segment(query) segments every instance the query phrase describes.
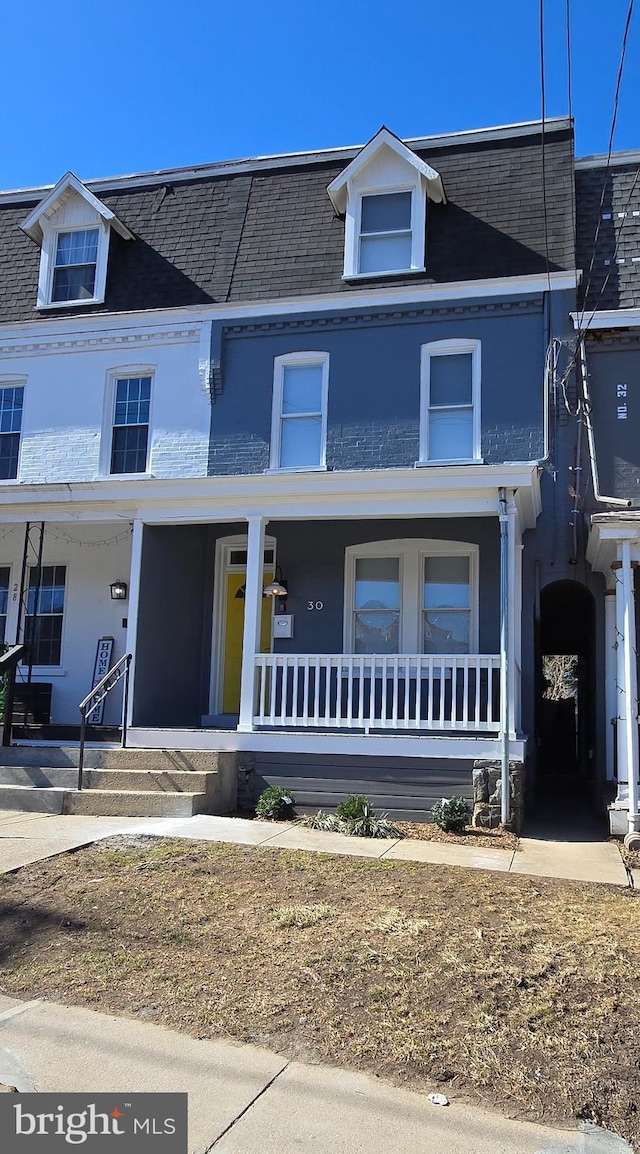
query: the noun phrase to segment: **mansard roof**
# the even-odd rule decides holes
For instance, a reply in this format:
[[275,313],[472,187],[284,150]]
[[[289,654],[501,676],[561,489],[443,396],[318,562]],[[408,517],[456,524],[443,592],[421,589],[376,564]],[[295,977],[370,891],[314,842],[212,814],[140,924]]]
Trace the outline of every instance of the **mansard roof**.
[[[325,294],[362,292],[362,286],[343,281],[344,220],[337,216],[327,191],[362,150],[340,149],[318,153],[267,158],[84,183],[83,187],[136,239],[126,243],[113,225],[104,304],[66,309],[65,315],[248,301],[262,301]],[[366,287],[377,288],[527,275],[546,271],[540,123],[399,142],[440,177],[447,193],[447,203],[428,202],[426,272],[367,279]],[[40,250],[22,229],[54,189],[0,194],[0,322],[31,320],[48,314],[36,308]],[[550,271],[574,268],[572,209],[573,175],[573,134],[570,120],[547,121],[545,132],[547,223]]]
[[603,310],[640,307],[640,153],[629,152],[614,155],[608,165],[606,157],[591,157],[579,160],[576,164],[576,245],[578,266],[583,270],[580,305],[592,309]]

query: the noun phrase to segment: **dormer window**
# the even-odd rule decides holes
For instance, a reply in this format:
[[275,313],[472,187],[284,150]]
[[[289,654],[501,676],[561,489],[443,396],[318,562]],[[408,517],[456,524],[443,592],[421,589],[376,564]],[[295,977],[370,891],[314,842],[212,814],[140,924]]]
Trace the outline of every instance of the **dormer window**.
[[443,203],[445,198],[440,175],[386,128],[382,128],[328,187],[328,193],[336,212],[345,217],[344,279],[387,276],[425,272],[426,217],[428,200]]
[[36,207],[22,224],[22,228],[41,248],[41,255],[37,302],[37,308],[59,308],[100,303],[105,300],[108,254],[111,229],[115,229],[124,239],[133,239],[133,235],[111,210],[71,173],[67,173],[55,187]]
[[361,275],[409,270],[412,265],[412,191],[391,193],[380,193],[373,195],[362,195],[360,205],[360,237],[358,271]]
[[57,234],[56,250],[51,297],[52,303],[88,300],[94,299],[98,256],[99,229],[81,229]]

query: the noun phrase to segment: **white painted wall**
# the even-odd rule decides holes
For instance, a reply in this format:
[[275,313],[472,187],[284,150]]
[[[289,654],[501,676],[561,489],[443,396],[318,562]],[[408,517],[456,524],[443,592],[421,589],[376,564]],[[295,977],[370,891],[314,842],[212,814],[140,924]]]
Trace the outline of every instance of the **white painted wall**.
[[[38,667],[34,670],[33,681],[52,682],[52,722],[79,724],[78,704],[91,687],[97,640],[105,635],[114,637],[113,661],[118,660],[126,651],[126,627],[122,621],[128,617],[129,601],[112,601],[109,585],[116,580],[124,580],[129,584],[131,545],[129,522],[103,522],[99,524],[66,522],[46,524],[43,564],[66,565],[66,586],[61,663],[59,668]],[[11,567],[10,599],[6,633],[7,642],[15,641],[18,612],[18,597],[23,551],[25,526],[20,524],[12,528],[0,525],[0,565]],[[121,712],[121,700],[118,687],[108,698],[104,718],[105,723],[119,724]],[[26,677],[26,670],[19,668],[19,676]],[[119,541],[111,540],[124,534],[125,538]]]
[[65,330],[45,339],[14,341],[0,353],[0,385],[26,378],[20,457],[17,484],[85,481],[108,475],[113,411],[113,374],[152,372],[154,377],[151,410],[149,473],[159,477],[189,477],[206,475],[210,425],[210,403],[199,376],[200,324],[164,325],[159,323],[135,329],[118,328],[118,322],[112,318],[96,324],[95,330],[75,333]]

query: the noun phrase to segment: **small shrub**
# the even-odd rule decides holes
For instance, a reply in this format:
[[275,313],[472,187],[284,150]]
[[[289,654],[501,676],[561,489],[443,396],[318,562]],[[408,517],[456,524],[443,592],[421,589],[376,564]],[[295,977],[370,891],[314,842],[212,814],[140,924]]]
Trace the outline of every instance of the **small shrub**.
[[456,796],[449,799],[444,798],[439,802],[435,803],[430,812],[430,816],[438,828],[445,832],[459,833],[463,832],[472,815],[472,807],[464,797]]
[[361,795],[351,795],[343,802],[338,805],[336,811],[337,817],[344,822],[360,819],[374,812],[369,798]]
[[385,814],[378,816],[371,810],[360,818],[344,823],[344,832],[352,836],[392,839],[404,837],[402,833]]
[[294,816],[295,804],[295,799],[291,793],[283,788],[274,786],[268,788],[262,792],[256,804],[255,810],[256,816],[274,820],[288,819]]
[[325,812],[321,810],[316,814],[305,818],[304,823],[309,828],[318,830],[344,833],[344,828],[343,824],[336,814]]

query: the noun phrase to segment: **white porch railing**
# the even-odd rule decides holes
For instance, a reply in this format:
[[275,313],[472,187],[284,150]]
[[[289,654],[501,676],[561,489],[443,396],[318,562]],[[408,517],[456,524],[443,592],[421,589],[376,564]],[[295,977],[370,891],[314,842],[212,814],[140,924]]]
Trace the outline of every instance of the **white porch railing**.
[[483,732],[499,730],[500,657],[495,655],[339,655],[258,654],[256,658],[256,702],[254,726],[358,729],[382,731],[401,730]]

